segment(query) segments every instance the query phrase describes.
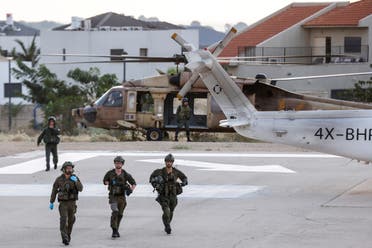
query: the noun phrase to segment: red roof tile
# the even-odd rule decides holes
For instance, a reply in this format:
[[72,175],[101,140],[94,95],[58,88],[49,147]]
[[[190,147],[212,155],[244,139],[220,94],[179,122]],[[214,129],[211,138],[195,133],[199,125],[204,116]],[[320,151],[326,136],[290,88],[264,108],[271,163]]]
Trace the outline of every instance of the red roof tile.
[[311,5],[307,6],[301,5],[293,5],[259,24],[256,26],[240,34],[236,37],[228,44],[220,55],[221,57],[238,56],[238,47],[255,46],[260,43],[288,28],[319,11],[329,5],[321,4],[318,5]]
[[372,0],[364,0],[355,2],[345,6],[335,8],[329,12],[314,19],[304,24],[304,27],[329,26],[358,26],[360,20],[369,15],[372,14]]

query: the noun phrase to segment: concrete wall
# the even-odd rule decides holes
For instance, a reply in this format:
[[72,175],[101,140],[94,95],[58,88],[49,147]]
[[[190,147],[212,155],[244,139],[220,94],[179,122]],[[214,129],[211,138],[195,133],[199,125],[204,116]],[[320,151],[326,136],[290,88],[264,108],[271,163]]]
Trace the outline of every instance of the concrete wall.
[[[28,129],[33,128],[33,124],[32,120],[34,119],[33,110],[34,112],[34,105],[23,105],[20,111],[16,116],[12,116],[11,121],[12,122],[11,131],[26,130],[30,130]],[[9,131],[9,123],[8,106],[0,105],[0,132],[5,132]],[[41,123],[43,123],[43,112],[39,109],[36,113],[36,120]]]
[[[0,36],[0,46],[2,50],[7,50],[10,52],[14,47],[16,50],[16,51],[20,52],[22,51],[19,45],[15,41],[16,39],[20,40],[24,43],[26,47],[29,47],[33,39],[33,36]],[[35,41],[38,47],[40,47],[40,37],[36,37]]]
[[[135,56],[139,56],[140,48],[148,48],[148,56],[171,56],[181,53],[181,47],[171,39],[171,35],[175,32],[179,34],[186,40],[194,44],[199,44],[199,34],[197,30],[161,30],[157,31],[41,31],[42,54],[61,53],[64,47],[67,53],[74,54],[97,54],[110,55],[110,49],[124,49],[130,55]],[[115,64],[111,63],[101,64],[92,64],[53,65],[51,64],[47,65],[51,70],[57,74],[59,78],[67,80],[66,75],[68,71],[78,67],[85,70],[91,67],[98,67],[102,74],[107,73],[115,73],[120,81],[123,79],[123,64],[119,63]],[[157,75],[156,68],[166,71],[169,67],[175,67],[174,63],[126,63],[126,79],[139,79],[150,76]],[[109,58],[99,58],[67,57],[65,62],[74,61],[80,61],[109,60]],[[62,57],[42,57],[42,63],[55,62],[62,62]]]

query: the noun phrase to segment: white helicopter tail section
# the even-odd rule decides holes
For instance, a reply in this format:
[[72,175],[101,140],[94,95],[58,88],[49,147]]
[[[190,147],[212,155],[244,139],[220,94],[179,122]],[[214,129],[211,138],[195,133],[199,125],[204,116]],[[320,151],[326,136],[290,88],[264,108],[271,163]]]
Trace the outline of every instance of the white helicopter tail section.
[[195,63],[198,65],[196,70],[205,84],[224,113],[227,119],[220,123],[223,126],[227,126],[234,127],[238,126],[249,125],[253,116],[257,112],[253,105],[249,101],[242,91],[231,78],[217,61],[213,55],[208,51],[198,50],[199,59],[196,59],[194,54],[190,57],[186,55],[190,64],[191,69]]

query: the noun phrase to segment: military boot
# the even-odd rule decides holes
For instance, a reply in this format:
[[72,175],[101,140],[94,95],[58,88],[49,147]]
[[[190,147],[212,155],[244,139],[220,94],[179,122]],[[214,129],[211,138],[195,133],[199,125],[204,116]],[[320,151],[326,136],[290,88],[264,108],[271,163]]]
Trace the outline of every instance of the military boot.
[[169,224],[166,224],[165,227],[165,231],[167,234],[171,234],[171,228]]
[[112,228],[113,232],[112,233],[112,238],[116,238],[121,236],[120,235],[117,229],[116,228]]
[[48,165],[45,170],[45,171],[49,171],[50,169],[50,167]]
[[57,169],[57,164],[54,164],[54,169]]
[[67,246],[68,244],[69,246],[69,242],[68,239],[64,239],[63,238],[62,243]]

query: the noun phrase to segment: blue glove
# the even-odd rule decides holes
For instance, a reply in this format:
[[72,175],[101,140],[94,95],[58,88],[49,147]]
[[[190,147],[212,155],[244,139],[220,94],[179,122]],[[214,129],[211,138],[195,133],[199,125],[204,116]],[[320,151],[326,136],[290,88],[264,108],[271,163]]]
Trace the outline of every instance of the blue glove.
[[71,175],[73,176],[70,176],[70,180],[74,182],[77,182],[77,177],[75,175]]
[[53,211],[54,205],[54,203],[50,203],[49,207],[51,211],[52,209]]
[[116,184],[116,180],[112,180],[112,185],[115,185]]

